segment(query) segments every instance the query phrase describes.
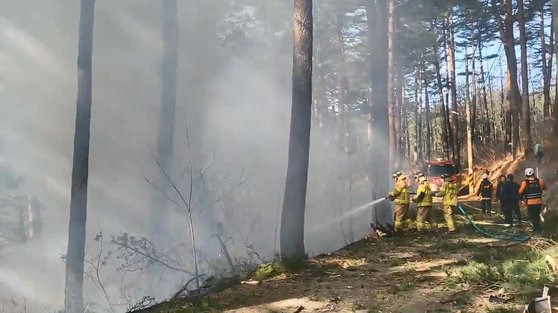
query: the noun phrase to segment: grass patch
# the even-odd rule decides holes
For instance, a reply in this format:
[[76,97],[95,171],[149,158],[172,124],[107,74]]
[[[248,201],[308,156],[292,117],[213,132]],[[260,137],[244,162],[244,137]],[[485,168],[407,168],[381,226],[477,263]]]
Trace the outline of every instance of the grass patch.
[[274,262],[270,263],[266,263],[259,266],[255,273],[253,278],[256,280],[261,281],[280,275],[287,272],[287,270],[285,266],[280,262]]
[[468,262],[465,266],[461,267],[447,279],[447,284],[465,283],[472,285],[495,285],[499,287],[503,287],[508,292],[520,295],[525,295],[535,293],[540,291],[544,284],[550,283],[555,279],[556,274],[547,260],[547,256],[554,258],[558,257],[558,249],[553,247],[545,250],[523,249],[511,250],[499,250],[494,248],[477,250],[473,254],[473,261]]
[[491,305],[486,308],[486,312],[489,313],[514,313],[518,311],[514,308],[510,306],[495,306]]
[[308,264],[306,261],[307,257],[306,256],[302,257],[298,257],[286,258],[272,262],[268,263],[261,264],[255,272],[253,277],[255,280],[262,281],[282,274],[291,273],[295,273],[307,268],[308,268]]

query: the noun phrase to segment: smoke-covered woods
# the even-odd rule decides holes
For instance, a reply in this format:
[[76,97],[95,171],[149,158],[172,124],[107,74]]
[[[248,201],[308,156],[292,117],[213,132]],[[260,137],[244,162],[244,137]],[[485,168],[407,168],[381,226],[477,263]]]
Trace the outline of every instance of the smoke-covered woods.
[[[164,261],[191,273],[193,269],[186,211],[158,164],[166,162],[164,170],[185,196],[189,193],[191,161],[194,182],[192,208],[198,239],[200,270],[205,274],[226,263],[218,240],[223,240],[234,258],[246,258],[252,247],[262,258],[271,259],[278,250],[278,227],[286,172],[292,60],[292,7],[274,2],[223,1],[199,1],[179,2],[177,15],[180,27],[176,113],[161,118],[162,62],[164,55],[165,2],[135,1],[97,1],[95,11],[90,166],[86,259],[95,264],[101,245],[96,236],[102,232],[103,265],[100,269],[100,278],[114,309],[118,311],[148,295],[163,298],[172,295],[189,276],[144,259],[135,264],[110,240],[126,235],[149,239],[157,249],[165,252]],[[2,179],[22,177],[18,188],[3,187],[2,193],[15,191],[24,197],[37,197],[41,202],[42,234],[39,238],[3,241],[0,265],[0,288],[3,302],[14,301],[36,312],[60,309],[64,299],[64,260],[60,258],[66,253],[76,96],[76,65],[80,6],[78,1],[3,1],[0,5],[1,118],[2,166],[10,170]],[[365,147],[348,147],[337,120],[324,117],[313,131],[312,151],[308,201],[307,250],[311,254],[332,250],[364,235],[368,229],[368,221],[350,225],[317,228],[351,206],[370,201],[372,196],[364,176],[368,169],[368,158],[359,158],[355,152],[367,153]],[[97,310],[108,309],[93,266],[86,262],[85,302]],[[159,150],[160,128],[175,124],[171,158],[163,161]],[[16,214],[8,223],[28,229],[29,222]],[[9,229],[1,227],[2,236],[10,238]],[[362,132],[359,144],[368,145]],[[26,199],[18,205],[27,209]]]
[[[285,242],[280,242],[287,176],[289,150],[306,141],[288,126],[296,122],[299,91],[291,81],[304,81],[296,62],[309,59],[313,70],[310,150],[306,202],[302,207],[305,252],[310,256],[334,250],[360,239],[370,231],[370,223],[393,223],[393,212],[385,202],[371,209],[365,205],[387,195],[391,169],[416,170],[434,158],[446,158],[463,169],[507,154],[530,153],[532,144],[541,141],[556,120],[554,36],[550,1],[321,1],[295,0],[296,8],[314,11],[313,24],[299,12],[302,30],[293,34],[293,6],[289,1],[149,0],[95,1],[94,17],[77,1],[4,0],[0,4],[0,299],[7,311],[52,312],[69,306],[64,291],[79,269],[79,250],[67,252],[71,199],[72,179],[76,166],[74,136],[81,134],[75,108],[92,107],[89,159],[89,180],[74,180],[73,188],[87,188],[87,222],[83,305],[88,312],[119,312],[130,308],[147,296],[161,300],[171,297],[200,271],[202,281],[212,274],[232,274],[276,257]],[[93,30],[91,102],[87,100],[87,52],[76,68],[78,50]],[[313,47],[297,41],[297,35],[313,35]],[[295,43],[295,66],[293,72],[293,38]]]

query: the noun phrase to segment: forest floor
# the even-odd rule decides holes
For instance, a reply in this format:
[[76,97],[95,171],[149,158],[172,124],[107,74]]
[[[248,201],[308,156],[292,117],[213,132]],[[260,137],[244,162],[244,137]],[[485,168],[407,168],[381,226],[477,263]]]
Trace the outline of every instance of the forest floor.
[[[410,233],[404,236],[362,240],[336,252],[320,256],[310,260],[302,270],[295,273],[284,272],[264,280],[258,285],[241,284],[211,296],[196,306],[178,301],[166,303],[145,312],[157,313],[200,312],[274,313],[279,312],[418,312],[519,312],[530,299],[540,293],[544,284],[555,288],[550,291],[558,293],[558,281],[555,287],[552,276],[546,274],[531,278],[522,277],[517,281],[510,281],[496,276],[514,274],[506,272],[492,276],[492,268],[511,260],[516,261],[515,266],[531,259],[529,251],[548,250],[543,241],[539,241],[535,249],[533,243],[523,244],[484,238],[477,234],[469,227],[463,226],[458,234],[424,234]],[[551,268],[553,264],[544,262],[532,272],[537,275],[546,267]],[[541,263],[539,259],[547,260],[544,252],[531,260],[536,263]],[[527,225],[513,230],[522,233],[527,231]],[[558,252],[550,251],[548,256],[553,259],[558,256]],[[504,228],[495,224],[492,229]],[[510,282],[518,285],[507,286]]]
[[[541,293],[544,286],[550,287],[550,296],[558,296],[558,245],[548,238],[557,233],[555,227],[542,237],[536,237],[525,243],[486,238],[476,232],[463,216],[456,215],[461,230],[454,234],[446,234],[441,228],[438,232],[421,234],[412,232],[396,237],[379,237],[363,239],[338,251],[322,255],[309,260],[302,269],[292,272],[277,264],[268,264],[257,283],[242,283],[220,292],[214,293],[196,305],[183,300],[172,300],[141,312],[147,313],[212,312],[261,313],[284,312],[292,313],[307,312],[404,312],[409,313],[440,312],[522,312],[525,304]],[[557,209],[558,178],[556,174],[558,155],[558,149],[548,148],[547,163],[541,170],[549,186],[548,205]],[[513,228],[505,226],[500,215],[485,216],[470,208],[473,219],[487,229],[518,234],[531,234],[528,222]],[[494,174],[513,172],[520,178],[524,167],[533,161],[517,160],[508,160],[494,166]],[[552,210],[545,223],[550,226],[558,224],[557,210]],[[441,212],[437,210],[438,219],[442,219]]]

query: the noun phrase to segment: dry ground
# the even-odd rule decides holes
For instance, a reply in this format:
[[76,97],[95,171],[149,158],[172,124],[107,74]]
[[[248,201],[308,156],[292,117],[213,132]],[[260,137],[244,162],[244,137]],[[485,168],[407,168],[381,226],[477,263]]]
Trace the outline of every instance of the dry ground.
[[[469,285],[455,280],[455,272],[472,260],[488,255],[497,258],[492,262],[505,262],[508,255],[525,248],[529,245],[484,238],[469,225],[462,227],[458,234],[424,234],[410,233],[402,237],[365,239],[336,252],[313,258],[301,272],[283,274],[263,281],[258,285],[240,284],[224,291],[213,294],[195,306],[179,300],[162,304],[144,311],[148,313],[211,312],[261,313],[268,312],[380,312],[385,313],[464,312],[521,312],[525,303],[535,294],[531,291],[508,293],[499,284],[485,283]],[[541,169],[541,174],[549,186],[549,192],[546,199],[555,216],[558,225],[558,173],[558,148],[546,145],[546,163]],[[509,158],[492,164],[491,168],[495,178],[501,173],[514,173],[519,181],[526,166],[533,166],[533,160],[513,160]],[[499,224],[487,227],[520,233],[530,233],[529,226],[524,223],[522,227],[510,229]],[[485,225],[502,223],[501,217],[485,217],[477,215],[474,219]],[[554,282],[550,282],[551,294],[558,296],[558,290]],[[548,224],[553,219],[550,213]],[[542,289],[543,285],[533,287]],[[553,231],[558,231],[557,225]]]

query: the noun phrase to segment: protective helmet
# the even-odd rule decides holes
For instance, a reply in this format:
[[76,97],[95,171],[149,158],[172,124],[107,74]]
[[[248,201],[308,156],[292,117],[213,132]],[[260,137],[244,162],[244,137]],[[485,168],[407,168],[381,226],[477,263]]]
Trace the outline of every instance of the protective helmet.
[[424,173],[420,172],[418,172],[415,174],[415,178],[418,179],[421,177],[424,177],[425,176]]
[[534,175],[535,171],[533,168],[527,168],[525,171],[525,176],[529,177]]
[[401,171],[397,171],[393,173],[392,176],[394,178],[399,178],[402,174],[402,172]]
[[427,178],[423,175],[424,176],[420,176],[418,179],[419,182],[427,182]]

